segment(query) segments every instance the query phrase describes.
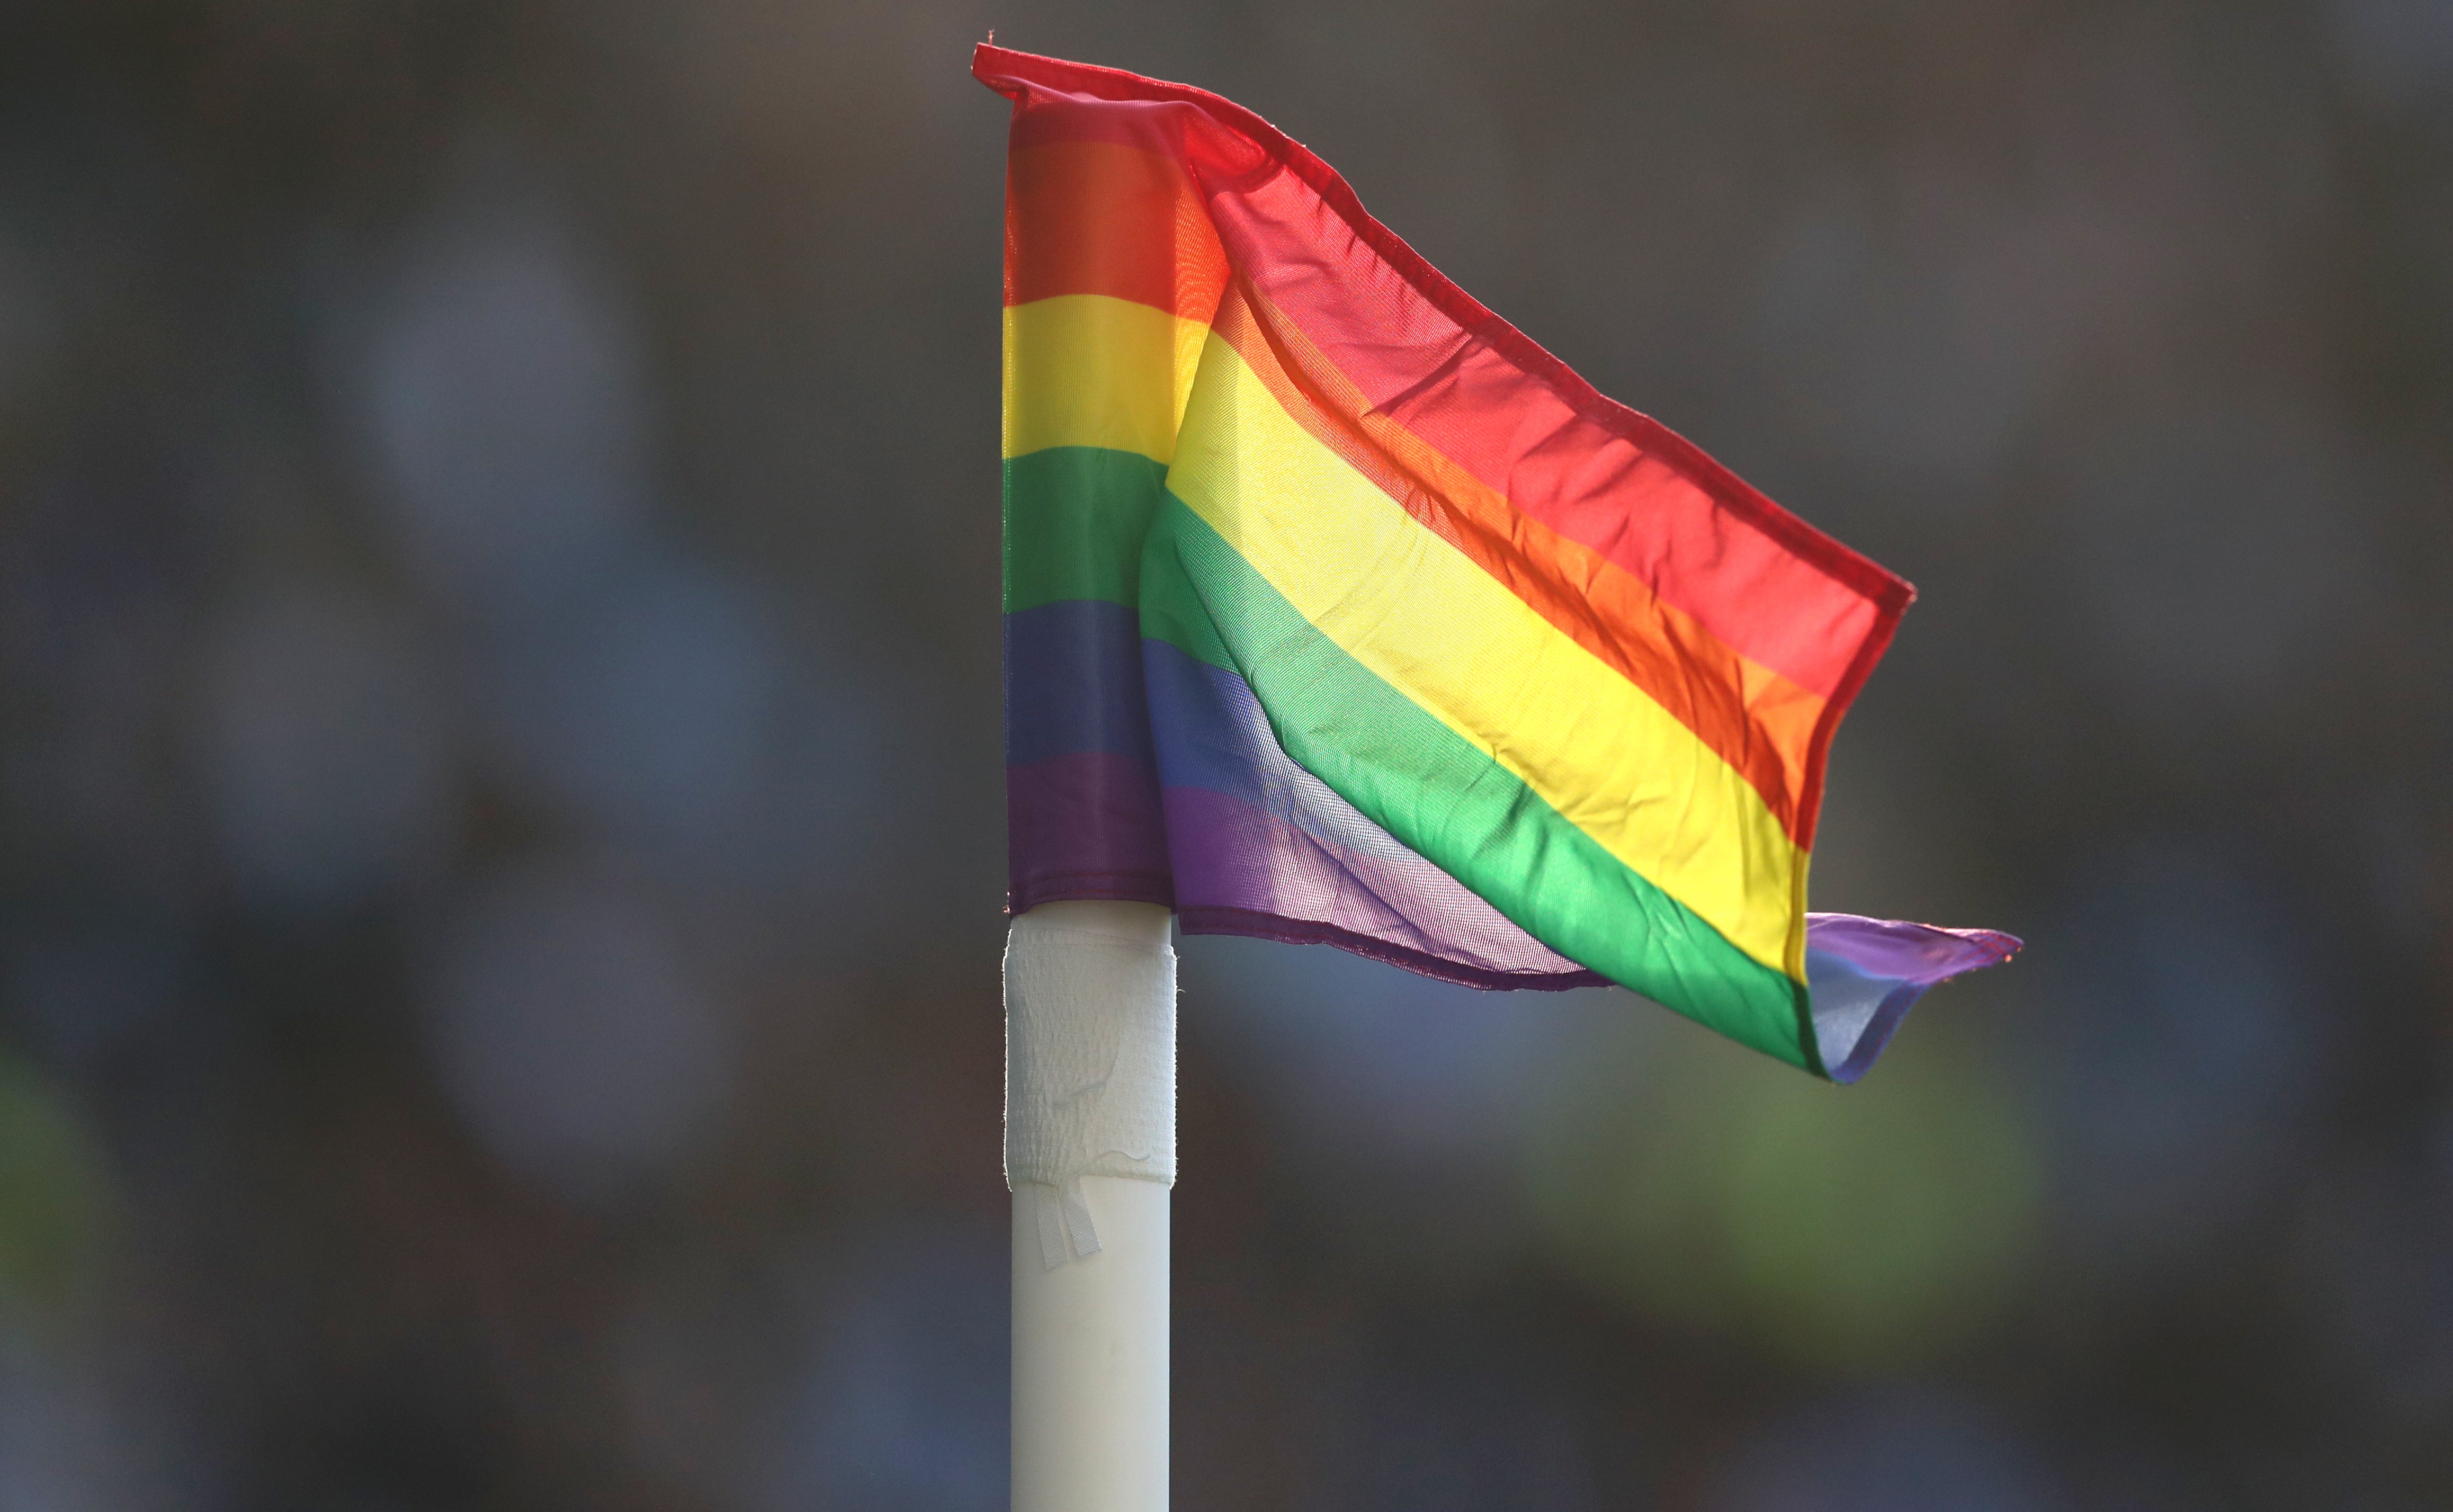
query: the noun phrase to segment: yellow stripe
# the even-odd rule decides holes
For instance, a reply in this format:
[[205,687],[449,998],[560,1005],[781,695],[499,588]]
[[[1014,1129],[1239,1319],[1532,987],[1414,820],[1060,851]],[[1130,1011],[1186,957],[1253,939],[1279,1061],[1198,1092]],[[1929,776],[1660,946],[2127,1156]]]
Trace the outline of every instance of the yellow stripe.
[[1679,900],[1758,962],[1802,978],[1804,857],[1750,784],[1660,705],[1546,620],[1298,425],[1225,339],[1207,343],[1167,484],[1298,610],[1362,664],[1486,751],[1617,858]]
[[1005,309],[1004,455],[1011,458],[1054,446],[1094,447],[1139,453],[1163,463],[1172,459],[1176,433],[1209,328],[1147,305],[1102,295],[1055,296]]

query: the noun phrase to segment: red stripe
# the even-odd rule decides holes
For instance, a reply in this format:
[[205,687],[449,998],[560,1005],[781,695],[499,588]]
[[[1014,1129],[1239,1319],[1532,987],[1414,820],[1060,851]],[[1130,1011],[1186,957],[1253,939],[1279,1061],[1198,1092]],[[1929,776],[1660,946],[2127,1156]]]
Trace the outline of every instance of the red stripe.
[[1229,278],[1226,258],[1205,203],[1176,156],[1122,142],[1071,140],[1013,148],[1008,160],[1005,300],[1008,306],[1067,294],[1102,294],[1149,305],[1191,320],[1207,322]]
[[1906,583],[1787,513],[1666,428],[1601,395],[1557,359],[1472,299],[1366,212],[1335,170],[1248,111],[1204,90],[983,46],[975,54],[974,74],[1016,102],[1016,146],[1064,140],[1122,141],[1178,156],[1206,193],[1233,262],[1373,403],[1538,521],[1625,568],[1735,650],[1830,700],[1823,723],[1825,739],[1914,595]]

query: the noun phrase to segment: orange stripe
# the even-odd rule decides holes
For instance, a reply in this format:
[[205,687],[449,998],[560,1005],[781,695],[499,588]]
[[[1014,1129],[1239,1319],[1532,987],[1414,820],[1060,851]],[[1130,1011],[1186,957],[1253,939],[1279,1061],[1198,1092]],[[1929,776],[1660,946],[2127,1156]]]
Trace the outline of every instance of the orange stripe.
[[1155,307],[1185,319],[1207,322],[1230,277],[1226,258],[1204,201],[1176,159],[1111,142],[1082,141],[1018,149],[1009,153],[1005,301],[1009,307],[1065,294],[1101,294]]
[[1796,845],[1811,846],[1811,821],[1801,822],[1814,732],[1827,702],[1822,696],[1736,652],[1622,567],[1515,508],[1506,497],[1380,411],[1280,313],[1250,304],[1239,287],[1218,309],[1213,326],[1301,426],[1554,626],[1652,698],[1747,781]]

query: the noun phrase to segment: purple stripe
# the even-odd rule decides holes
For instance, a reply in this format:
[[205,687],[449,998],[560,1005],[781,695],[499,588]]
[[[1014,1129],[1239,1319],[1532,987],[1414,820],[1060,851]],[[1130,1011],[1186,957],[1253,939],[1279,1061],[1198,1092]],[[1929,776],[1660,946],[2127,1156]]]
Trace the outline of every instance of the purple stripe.
[[2023,945],[2018,938],[1993,930],[1964,930],[1842,914],[1808,914],[1806,964],[1817,1045],[1830,1080],[1846,1084],[1859,1079],[1880,1055],[1914,1003],[1931,986],[1956,976],[2008,961]]
[[[1176,862],[1175,912],[1187,935],[1243,935],[1304,945],[1333,945],[1464,986],[1522,986],[1562,992],[1569,986],[1609,986],[1609,981],[1529,942],[1526,951],[1491,924],[1524,934],[1446,873],[1413,856],[1413,866],[1391,866],[1372,857],[1343,857],[1287,817],[1264,812],[1208,788],[1167,788],[1167,838],[1179,858],[1200,853],[1201,866]],[[1426,931],[1426,917],[1447,928]]]
[[1556,975],[1533,975],[1481,970],[1326,925],[1229,908],[1194,906],[1178,910],[1179,928],[1182,933],[1236,936],[1297,945],[1325,944],[1432,979],[1480,990],[1562,991],[1614,985],[1599,973],[1585,970]]
[[1155,773],[1137,761],[1105,752],[1079,752],[1007,769],[1009,848],[1009,911],[1019,914],[1041,903],[1067,899],[1119,899],[1174,905],[1174,897]]

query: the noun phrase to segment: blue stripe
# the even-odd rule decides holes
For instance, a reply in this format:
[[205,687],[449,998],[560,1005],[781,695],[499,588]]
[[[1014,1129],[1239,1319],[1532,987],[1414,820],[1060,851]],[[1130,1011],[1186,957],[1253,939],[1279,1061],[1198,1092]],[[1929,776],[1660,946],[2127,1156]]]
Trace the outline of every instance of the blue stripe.
[[1306,797],[1350,812],[1350,806],[1289,758],[1279,746],[1250,687],[1239,675],[1198,660],[1169,643],[1153,638],[1143,643],[1145,677],[1159,737],[1161,771],[1167,786],[1207,788],[1266,808],[1266,788],[1305,788]]
[[1027,766],[1059,756],[1094,752],[1122,756],[1157,771],[1143,676],[1141,634],[1137,610],[1102,600],[1066,600],[1005,615],[1007,765]]

